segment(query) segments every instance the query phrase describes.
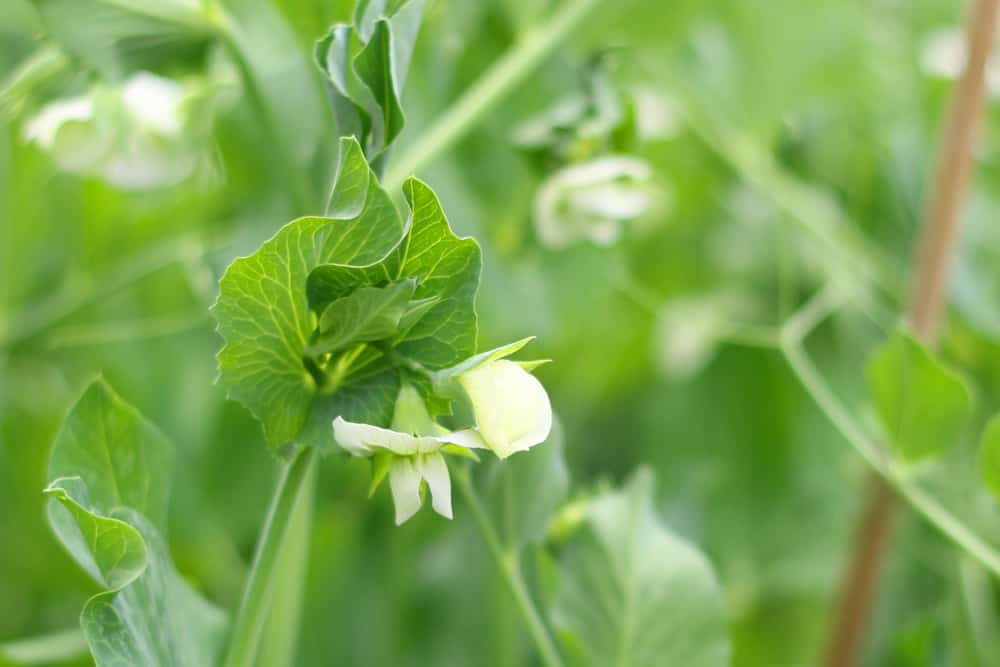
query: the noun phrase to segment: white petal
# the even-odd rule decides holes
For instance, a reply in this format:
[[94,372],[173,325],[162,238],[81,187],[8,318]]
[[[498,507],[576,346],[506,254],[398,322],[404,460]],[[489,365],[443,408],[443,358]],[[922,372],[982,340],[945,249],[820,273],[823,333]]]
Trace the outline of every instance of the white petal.
[[181,120],[178,112],[183,95],[181,86],[175,81],[146,72],[139,72],[128,79],[122,90],[122,98],[126,108],[134,118],[154,131],[167,136],[174,137],[181,135]]
[[400,525],[410,518],[419,510],[421,505],[420,494],[421,475],[411,457],[400,457],[394,459],[390,466],[389,479],[395,510],[395,525]]
[[449,519],[453,518],[452,513],[451,490],[449,472],[443,456],[439,453],[435,453],[416,458],[421,477],[427,481],[432,497],[432,507],[439,514]]
[[469,449],[488,449],[488,446],[476,429],[465,429],[463,430],[454,432],[440,438],[442,442],[453,444]]
[[93,119],[94,111],[93,101],[89,98],[79,97],[54,102],[45,106],[42,110],[27,123],[24,133],[24,139],[36,142],[45,148],[52,148],[58,130],[66,123],[72,121],[89,121]]
[[526,450],[544,441],[551,430],[552,418],[551,404],[544,388],[538,380],[515,362],[507,360],[499,360],[484,365],[462,374],[459,379],[471,402],[479,433],[489,448],[500,458],[505,458],[514,452]]
[[[338,445],[353,455],[361,457],[371,456],[377,448],[384,449],[403,456],[412,455],[424,450],[433,451],[434,447],[428,443],[421,442],[427,440],[434,442],[434,438],[418,438],[411,435],[367,424],[350,422],[338,416],[333,422],[334,437]],[[439,448],[441,443],[436,443]]]

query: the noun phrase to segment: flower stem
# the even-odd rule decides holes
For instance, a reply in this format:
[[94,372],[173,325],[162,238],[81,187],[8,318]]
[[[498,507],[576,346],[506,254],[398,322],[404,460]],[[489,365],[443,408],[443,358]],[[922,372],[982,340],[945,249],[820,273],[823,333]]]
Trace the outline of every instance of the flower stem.
[[529,592],[521,570],[520,563],[516,549],[504,547],[495,528],[471,482],[471,477],[467,466],[459,469],[455,476],[460,491],[513,597],[544,663],[548,667],[563,667],[563,662],[552,638]]
[[484,114],[500,102],[528,75],[600,4],[597,0],[568,0],[546,21],[532,29],[516,45],[497,61],[429,128],[422,133],[421,137],[391,165],[384,180],[385,189],[390,192],[397,191],[407,177],[417,172],[466,134]]
[[297,453],[282,471],[257,547],[252,567],[244,589],[244,594],[234,625],[225,662],[225,667],[250,667],[254,664],[263,628],[270,611],[272,594],[278,578],[284,574],[277,566],[289,527],[301,512],[310,513],[312,504],[311,491],[314,487],[312,480],[315,473],[317,456],[315,448],[309,447]]

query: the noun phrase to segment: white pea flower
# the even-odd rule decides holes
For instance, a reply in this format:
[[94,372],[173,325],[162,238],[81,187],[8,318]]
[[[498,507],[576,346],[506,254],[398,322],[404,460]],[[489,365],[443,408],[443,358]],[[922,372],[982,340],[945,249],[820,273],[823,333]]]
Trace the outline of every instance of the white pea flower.
[[603,157],[566,167],[556,172],[543,184],[536,197],[534,208],[534,221],[539,238],[544,245],[558,249],[579,240],[586,239],[605,247],[618,239],[624,222],[633,221],[649,212],[657,201],[657,194],[651,186],[652,170],[646,161],[633,157],[617,155]]
[[444,445],[454,445],[465,449],[482,447],[481,440],[470,430],[451,433],[433,422],[419,393],[413,386],[407,384],[402,387],[396,401],[393,423],[389,429],[366,424],[350,422],[338,416],[333,422],[334,437],[337,443],[352,455],[360,457],[376,457],[373,490],[387,473],[394,502],[396,524],[400,525],[414,515],[421,507],[421,484],[426,480],[432,499],[432,507],[440,515],[452,519],[451,487],[448,469],[442,454]]
[[194,136],[207,125],[191,111],[204,111],[203,96],[213,94],[213,88],[192,80],[191,87],[147,72],[138,72],[118,87],[95,85],[87,95],[53,102],[43,108],[25,127],[24,136],[48,152],[61,169],[72,172],[93,174],[121,189],[142,190],[173,185],[189,177],[204,157],[204,136]]
[[476,426],[469,436],[479,439],[481,447],[487,448],[503,460],[515,452],[527,450],[547,439],[552,426],[552,408],[547,392],[539,381],[529,371],[541,362],[517,362],[504,359],[529,343],[530,338],[477,355],[459,365],[436,374],[435,383],[440,392],[467,400],[475,418]]
[[422,506],[421,487],[426,482],[435,512],[450,519],[452,515],[450,475],[443,454],[455,454],[475,457],[468,449],[489,449],[502,460],[516,452],[526,450],[546,440],[552,427],[552,411],[547,392],[529,370],[544,362],[515,362],[504,359],[528,343],[530,338],[476,355],[453,367],[430,374],[434,392],[437,396],[466,401],[475,417],[476,427],[450,432],[433,421],[420,394],[412,385],[404,384],[397,397],[392,424],[387,428],[353,422],[337,417],[333,422],[334,437],[338,445],[354,456],[370,458],[374,461],[372,491],[388,476],[398,525],[412,517]]

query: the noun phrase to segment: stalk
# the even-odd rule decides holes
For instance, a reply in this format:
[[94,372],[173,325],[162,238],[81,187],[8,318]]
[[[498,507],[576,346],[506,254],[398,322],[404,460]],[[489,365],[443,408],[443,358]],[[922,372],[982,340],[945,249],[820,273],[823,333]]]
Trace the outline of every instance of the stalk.
[[513,598],[546,667],[563,667],[563,662],[552,638],[533,600],[525,582],[516,550],[504,547],[494,526],[471,483],[470,475],[467,467],[462,467],[455,476],[458,486]]
[[311,511],[312,502],[311,492],[317,457],[316,448],[309,447],[297,453],[282,472],[258,543],[249,577],[245,585],[243,598],[233,629],[225,662],[225,667],[250,667],[254,665],[264,625],[269,616],[272,596],[279,578],[284,574],[277,565],[283,560],[282,547],[292,522],[296,522],[298,513]]
[[[967,24],[968,61],[957,85],[943,133],[941,148],[925,213],[925,220],[911,287],[910,302],[907,318],[916,336],[929,347],[937,343],[944,310],[944,296],[958,232],[962,206],[972,169],[972,150],[981,120],[984,96],[986,63],[992,48],[1000,0],[975,0]],[[863,512],[854,553],[840,588],[840,605],[836,614],[825,663],[830,667],[852,667],[857,665],[885,553],[888,549],[898,497],[881,476],[873,474],[870,479],[871,492]]]

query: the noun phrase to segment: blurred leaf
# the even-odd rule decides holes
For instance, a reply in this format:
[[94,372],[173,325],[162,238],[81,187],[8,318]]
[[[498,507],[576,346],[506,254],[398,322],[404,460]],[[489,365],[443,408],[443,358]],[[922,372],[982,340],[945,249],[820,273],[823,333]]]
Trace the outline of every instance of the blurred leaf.
[[119,507],[133,508],[161,527],[165,525],[169,490],[168,486],[173,464],[173,449],[163,434],[116,394],[102,378],[90,385],[66,418],[53,446],[48,471],[49,479],[78,477],[89,494],[89,501],[82,506],[92,506],[99,512],[106,514]]
[[566,499],[569,491],[570,483],[569,471],[565,461],[563,449],[563,432],[560,424],[556,420],[547,441],[504,461],[494,461],[489,481],[489,500],[495,519],[507,544],[521,546],[538,543],[544,541],[550,520]]
[[371,172],[355,139],[342,139],[339,179],[355,184],[357,171],[368,172],[367,188],[340,191],[346,204],[337,204],[337,210],[345,214],[342,218],[306,217],[291,222],[250,256],[234,260],[220,282],[220,294],[213,311],[226,344],[218,355],[221,378],[231,397],[243,403],[262,423],[268,443],[274,448],[289,443],[301,429],[317,387],[303,357],[315,323],[307,301],[306,284],[309,273],[317,266],[328,263],[362,266],[377,261],[398,244],[404,227],[390,199]]
[[249,0],[231,0],[227,4],[233,18],[225,23],[227,40],[236,51],[238,59],[244,61],[250,71],[244,73],[244,84],[249,83],[254,88],[245,92],[252,97],[258,96],[273,127],[265,128],[270,135],[266,140],[281,143],[283,158],[299,166],[306,166],[321,144],[323,104],[308,56],[303,53],[294,34],[281,12],[277,11],[269,1]]
[[905,460],[911,461],[938,454],[949,448],[961,434],[971,410],[971,398],[969,390],[961,376],[946,367],[909,333],[900,329],[872,353],[867,366],[867,379],[877,411],[892,445]]
[[353,25],[339,24],[332,26],[326,36],[317,42],[314,55],[317,66],[325,74],[340,134],[356,136],[365,148],[366,155],[379,170],[384,162],[380,158],[399,134],[405,121],[400,100],[423,10],[423,0],[414,0],[388,3],[384,0],[376,0],[369,2],[360,2],[356,7]]
[[0,667],[17,667],[29,665],[46,665],[59,664],[87,655],[88,649],[85,639],[78,628],[51,634],[6,642],[0,644]]
[[[72,557],[106,590],[86,601],[80,623],[98,667],[211,665],[217,657],[225,631],[224,615],[195,593],[176,573],[157,527],[126,503],[131,502],[159,511],[162,492],[169,484],[169,467],[162,465],[169,457],[169,444],[129,406],[122,401],[101,380],[94,382],[71,412],[54,448],[50,470],[88,475],[89,484],[80,476],[59,477],[46,488],[50,525]],[[155,492],[140,492],[147,486]]]
[[164,54],[172,54],[188,45],[206,40],[213,33],[214,28],[200,3],[193,0],[131,0],[127,2],[112,0],[32,0],[51,35],[69,54],[111,79],[120,78],[138,66],[145,66]]
[[1000,500],[1000,415],[996,415],[988,422],[981,438],[979,457],[979,463],[982,479],[995,496]]
[[653,473],[642,469],[621,491],[604,493],[593,500],[588,511],[586,531],[572,540],[560,565],[560,577],[553,613],[554,621],[573,664],[630,667],[681,665],[688,667],[719,667],[729,664],[729,646],[726,615],[721,590],[709,563],[700,552],[665,528],[652,510]]

